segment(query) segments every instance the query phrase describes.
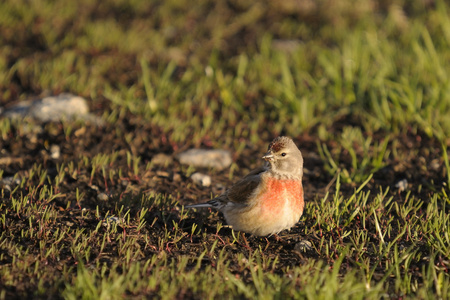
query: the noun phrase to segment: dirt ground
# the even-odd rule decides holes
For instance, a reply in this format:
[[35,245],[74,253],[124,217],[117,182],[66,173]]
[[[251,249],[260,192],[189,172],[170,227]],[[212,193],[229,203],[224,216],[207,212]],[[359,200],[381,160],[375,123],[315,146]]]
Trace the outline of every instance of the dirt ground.
[[[288,232],[281,232],[280,237],[259,238],[247,235],[248,246],[233,242],[232,229],[224,227],[217,234],[217,222],[225,222],[220,213],[204,210],[190,211],[187,218],[180,219],[181,206],[173,203],[188,204],[203,201],[221,193],[234,181],[262,162],[259,158],[265,151],[268,141],[261,140],[257,145],[247,144],[241,156],[233,158],[239,167],[230,181],[229,171],[199,170],[212,176],[212,186],[202,188],[194,185],[185,173],[186,168],[174,160],[165,166],[155,165],[146,171],[146,166],[156,153],[164,153],[170,156],[194,146],[186,138],[186,143],[174,144],[163,134],[161,129],[146,125],[144,121],[131,116],[121,123],[102,126],[76,125],[69,137],[65,135],[61,122],[42,124],[43,130],[37,133],[26,133],[11,131],[11,135],[1,139],[2,159],[3,178],[16,175],[20,178],[27,177],[33,164],[42,164],[50,178],[54,179],[58,173],[58,165],[71,162],[80,163],[80,154],[90,158],[102,153],[119,152],[117,160],[106,168],[125,170],[122,177],[116,176],[105,181],[100,171],[90,178],[91,168],[79,168],[75,177],[67,173],[61,182],[59,190],[60,196],[48,204],[60,212],[55,228],[83,228],[94,231],[98,223],[94,212],[98,206],[101,214],[114,210],[119,205],[124,205],[134,217],[142,208],[139,202],[140,196],[158,192],[167,196],[167,202],[159,206],[150,205],[146,217],[147,225],[138,233],[149,237],[151,244],[158,245],[158,240],[165,228],[172,226],[173,222],[180,224],[186,235],[178,245],[166,245],[164,251],[170,256],[186,255],[197,256],[208,245],[220,239],[219,248],[224,245],[235,249],[228,252],[236,254],[247,249],[263,248],[268,257],[279,257],[278,273],[285,267],[301,264],[308,257],[321,258],[320,254],[308,250],[304,252],[295,251],[295,245],[305,240],[315,244],[321,236],[305,235],[304,229],[314,224],[314,220],[307,213],[296,226]],[[384,168],[376,172],[366,188],[375,192],[390,187],[389,196],[393,196],[395,201],[405,201],[405,195],[409,192],[426,202],[430,195],[442,185],[445,177],[440,144],[422,134],[408,133],[392,144],[402,160],[390,160]],[[307,135],[293,137],[303,153],[305,162],[304,189],[307,202],[319,201],[328,192],[335,193],[333,177],[324,170],[324,163],[318,155],[316,139]],[[47,268],[60,273],[63,265],[76,265],[72,253],[67,253],[56,260],[48,260]],[[8,230],[18,232],[29,226],[29,221],[19,215],[10,215]],[[133,174],[127,164],[126,150],[142,158],[137,176]],[[9,296],[27,296],[32,284],[23,280],[23,286],[7,287]],[[16,241],[38,255],[39,249],[39,239],[23,240],[16,234]],[[356,185],[342,183],[341,192],[346,198],[353,194]],[[50,145],[60,145],[62,157],[53,160],[50,154]],[[207,233],[206,241],[199,235],[191,235],[192,224],[198,224],[199,228]],[[408,191],[399,192],[395,185],[401,179],[408,179]],[[244,279],[250,280],[249,275],[231,264],[229,268]],[[150,257],[161,250],[142,247],[143,257]],[[8,206],[10,196],[8,190],[2,189],[1,204]],[[36,176],[22,187],[23,193],[28,193],[28,186],[39,186]],[[4,252],[0,264],[10,263],[13,258],[13,254]],[[350,157],[342,152],[342,167],[350,167]],[[133,138],[127,142],[121,136],[121,132],[132,133]],[[85,196],[79,204],[76,200],[76,189]],[[105,202],[98,197],[99,192],[107,194],[110,198]],[[116,258],[103,255],[101,260],[112,263]],[[112,242],[108,245],[111,254],[117,245]],[[91,210],[91,219],[81,216]],[[205,264],[211,263],[210,258],[205,258]],[[328,148],[333,149],[336,145],[329,143]],[[209,148],[206,140],[202,147]],[[226,144],[224,147],[233,152]],[[123,228],[124,233],[129,229]],[[372,234],[376,237],[375,229]]]

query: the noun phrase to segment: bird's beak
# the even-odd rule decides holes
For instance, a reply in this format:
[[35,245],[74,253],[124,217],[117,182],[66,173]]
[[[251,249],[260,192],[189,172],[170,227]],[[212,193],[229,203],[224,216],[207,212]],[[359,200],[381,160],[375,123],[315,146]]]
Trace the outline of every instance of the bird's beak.
[[269,150],[262,158],[267,161],[269,161],[273,160],[274,157],[273,153]]

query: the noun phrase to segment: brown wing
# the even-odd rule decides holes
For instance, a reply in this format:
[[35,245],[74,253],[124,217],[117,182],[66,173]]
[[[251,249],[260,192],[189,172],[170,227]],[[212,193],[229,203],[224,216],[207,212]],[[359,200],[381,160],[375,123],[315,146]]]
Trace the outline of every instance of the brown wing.
[[233,202],[242,204],[246,204],[246,201],[261,181],[261,174],[266,170],[265,166],[254,170],[247,175],[243,178],[235,183],[231,188],[227,190],[226,195],[229,200]]

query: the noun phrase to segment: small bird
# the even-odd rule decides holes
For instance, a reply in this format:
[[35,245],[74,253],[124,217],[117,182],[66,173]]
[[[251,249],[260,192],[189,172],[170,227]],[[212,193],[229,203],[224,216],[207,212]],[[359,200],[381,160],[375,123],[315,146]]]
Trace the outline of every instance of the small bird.
[[254,170],[233,185],[223,194],[205,203],[196,204],[185,206],[189,208],[214,208],[222,212],[227,222],[234,230],[248,233],[258,236],[265,236],[275,234],[285,229],[289,229],[297,223],[303,213],[304,205],[304,195],[302,183],[303,169],[303,156],[291,138],[282,136],[276,138],[269,144],[267,153],[262,158],[266,161],[263,167]]

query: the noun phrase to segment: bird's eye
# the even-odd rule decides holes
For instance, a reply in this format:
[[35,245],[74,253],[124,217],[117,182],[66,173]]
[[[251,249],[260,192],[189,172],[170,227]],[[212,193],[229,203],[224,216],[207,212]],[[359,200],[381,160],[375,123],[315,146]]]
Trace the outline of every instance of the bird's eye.
[[282,155],[283,157],[287,155],[286,153],[281,153],[281,157]]

